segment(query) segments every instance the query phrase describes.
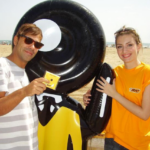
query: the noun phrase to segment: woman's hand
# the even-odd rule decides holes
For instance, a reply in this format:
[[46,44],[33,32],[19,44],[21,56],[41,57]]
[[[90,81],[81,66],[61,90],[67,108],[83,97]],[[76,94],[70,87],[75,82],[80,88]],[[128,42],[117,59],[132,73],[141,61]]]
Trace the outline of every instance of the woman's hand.
[[101,80],[98,79],[96,85],[100,88],[95,89],[98,91],[106,94],[109,96],[114,98],[114,97],[116,94],[117,93],[115,85],[115,78],[113,81],[113,85],[109,84],[103,77],[100,77]]
[[91,99],[88,97],[91,97],[91,90],[88,90],[83,96],[83,102],[86,107],[89,103]]

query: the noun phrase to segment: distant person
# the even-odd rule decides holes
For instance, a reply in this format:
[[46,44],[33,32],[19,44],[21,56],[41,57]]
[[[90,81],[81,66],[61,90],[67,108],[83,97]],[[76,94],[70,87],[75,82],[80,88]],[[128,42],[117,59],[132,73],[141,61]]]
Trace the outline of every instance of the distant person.
[[32,24],[23,24],[19,29],[17,33],[14,37],[13,42],[14,46],[11,55],[5,58],[0,58],[0,150],[38,150],[38,144],[37,133],[38,121],[37,110],[34,101],[34,94],[40,94],[47,88],[43,82],[49,82],[43,78],[38,78],[29,83],[29,81],[25,71],[25,67],[30,60],[36,55],[38,51],[43,45],[40,41],[42,40],[42,33],[40,29],[36,25]]
[[[142,44],[140,38],[135,29],[126,27],[123,27],[115,33],[115,42],[117,53],[120,58],[125,64],[117,66],[114,70],[116,77],[113,82],[113,85],[110,85],[105,79],[101,77],[101,80],[97,81],[98,91],[106,94],[113,98],[112,105],[112,109],[111,116],[106,128],[105,141],[104,149],[107,150],[150,150],[150,66],[140,61],[137,57],[139,52],[142,47]],[[90,91],[89,89],[83,97],[83,103],[87,106],[90,101]]]

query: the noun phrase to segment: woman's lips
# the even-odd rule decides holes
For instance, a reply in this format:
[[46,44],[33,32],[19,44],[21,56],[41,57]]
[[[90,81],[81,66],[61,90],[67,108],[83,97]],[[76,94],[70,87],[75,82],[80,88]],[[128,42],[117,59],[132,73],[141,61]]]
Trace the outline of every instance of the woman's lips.
[[126,54],[128,55],[122,55],[123,58],[127,58],[131,56],[131,54]]

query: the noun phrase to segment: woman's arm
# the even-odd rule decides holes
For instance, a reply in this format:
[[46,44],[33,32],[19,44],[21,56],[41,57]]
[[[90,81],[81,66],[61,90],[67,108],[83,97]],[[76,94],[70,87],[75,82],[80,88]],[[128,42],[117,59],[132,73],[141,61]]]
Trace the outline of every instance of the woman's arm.
[[116,100],[123,106],[127,109],[132,113],[140,118],[144,120],[147,120],[150,116],[150,85],[148,85],[145,89],[144,94],[143,92],[142,104],[143,105],[139,106],[132,102],[127,99],[121,95],[116,91],[115,84],[115,80],[113,81],[113,85],[110,85],[105,79],[101,77],[101,80],[103,81],[98,80],[97,82],[97,86],[100,88],[97,88],[97,91],[105,93]]
[[91,90],[88,90],[83,96],[83,102],[86,107],[90,102],[92,100],[90,99],[91,95]]

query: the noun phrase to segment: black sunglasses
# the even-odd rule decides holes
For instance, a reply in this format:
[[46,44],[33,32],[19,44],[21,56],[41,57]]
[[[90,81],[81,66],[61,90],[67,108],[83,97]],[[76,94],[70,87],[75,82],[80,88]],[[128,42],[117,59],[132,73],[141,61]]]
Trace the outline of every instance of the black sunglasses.
[[122,27],[121,29],[117,30],[114,34],[115,36],[120,33],[122,32],[131,31],[135,31],[135,29],[130,27]]
[[36,41],[31,38],[21,34],[19,34],[18,37],[24,37],[25,38],[24,42],[26,43],[24,44],[32,44],[34,41],[34,44],[35,48],[39,49],[43,46],[45,45],[41,43]]

